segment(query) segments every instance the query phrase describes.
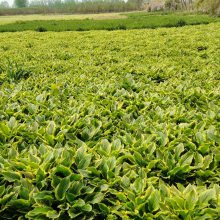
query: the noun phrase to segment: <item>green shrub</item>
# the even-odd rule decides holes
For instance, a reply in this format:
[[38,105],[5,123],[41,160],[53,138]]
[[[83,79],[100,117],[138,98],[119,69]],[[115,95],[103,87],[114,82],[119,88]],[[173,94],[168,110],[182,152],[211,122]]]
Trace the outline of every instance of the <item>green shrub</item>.
[[48,30],[44,27],[37,27],[35,30],[38,32],[46,32]]
[[182,19],[181,19],[177,21],[176,25],[177,27],[181,27],[187,25],[186,21]]

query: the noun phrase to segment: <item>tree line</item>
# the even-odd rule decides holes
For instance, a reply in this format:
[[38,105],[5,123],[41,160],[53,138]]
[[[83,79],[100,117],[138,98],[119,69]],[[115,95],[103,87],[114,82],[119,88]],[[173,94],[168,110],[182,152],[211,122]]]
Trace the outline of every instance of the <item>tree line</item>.
[[214,14],[220,15],[220,0],[165,0],[165,8],[172,10],[194,10],[199,11],[206,12]]
[[[159,7],[159,10],[184,11],[189,10],[200,11],[220,15],[220,0],[163,0],[127,0],[129,1],[121,0],[29,0],[14,0],[14,4],[11,10],[8,3],[6,0],[0,4],[0,15],[11,14],[33,14],[44,13],[42,14],[51,13],[91,13],[114,12],[121,12],[139,10],[149,9],[155,11],[149,5],[159,2],[162,3],[162,7]],[[1,10],[2,7],[5,10]],[[145,6],[148,5],[148,8]],[[158,7],[155,8],[158,10]]]
[[217,15],[220,15],[220,0],[163,0],[145,0],[146,2],[145,4],[148,11],[162,10],[169,11],[191,11],[198,12],[198,11],[202,12],[209,13]]
[[207,12],[218,15],[219,17],[220,15],[220,0],[197,0],[196,5],[197,9],[201,10],[199,11]]
[[129,0],[125,2],[124,0],[84,0],[80,1],[76,0],[35,0],[28,2],[28,0],[14,0],[14,4],[12,8],[7,7],[8,5],[4,2],[3,6],[7,6],[3,8],[5,9],[0,11],[0,15],[6,14],[10,15],[11,14],[36,14],[41,13],[45,14],[50,13],[85,13],[118,12],[122,12],[138,10],[140,9],[142,4],[142,0]]

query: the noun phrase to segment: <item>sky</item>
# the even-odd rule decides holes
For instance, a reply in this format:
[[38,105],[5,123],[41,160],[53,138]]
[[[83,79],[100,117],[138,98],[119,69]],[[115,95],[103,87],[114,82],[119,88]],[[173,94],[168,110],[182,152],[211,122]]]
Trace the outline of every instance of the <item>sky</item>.
[[15,0],[0,0],[0,2],[5,1],[6,1],[10,4],[8,5],[12,5],[14,1]]

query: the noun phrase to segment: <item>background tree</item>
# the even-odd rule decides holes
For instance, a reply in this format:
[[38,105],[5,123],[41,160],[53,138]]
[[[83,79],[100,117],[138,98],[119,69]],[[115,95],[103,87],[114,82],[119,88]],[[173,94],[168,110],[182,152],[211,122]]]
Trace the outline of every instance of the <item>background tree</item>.
[[29,6],[28,5],[28,1],[26,0],[15,0],[14,3],[14,4],[17,8],[21,8]]
[[9,8],[10,7],[8,2],[6,1],[4,1],[0,3],[0,8]]
[[196,6],[198,10],[200,10],[204,12],[209,12],[207,13],[215,14],[219,16],[220,16],[220,0],[197,0],[196,2]]
[[127,2],[131,4],[135,5],[137,10],[141,10],[144,5],[144,0],[128,0]]
[[189,10],[193,8],[193,1],[195,0],[165,0],[165,7],[170,10]]
[[166,0],[165,3],[165,7],[170,10],[176,10],[180,9],[181,5],[180,0]]

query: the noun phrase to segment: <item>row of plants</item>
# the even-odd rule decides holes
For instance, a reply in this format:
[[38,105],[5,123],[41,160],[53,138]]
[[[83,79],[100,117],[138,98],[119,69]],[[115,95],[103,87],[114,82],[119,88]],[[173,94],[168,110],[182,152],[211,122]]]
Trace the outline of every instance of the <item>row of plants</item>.
[[39,32],[54,31],[58,32],[65,31],[78,31],[101,30],[108,30],[110,31],[115,30],[138,29],[152,29],[164,27],[180,27],[190,25],[208,24],[210,23],[219,22],[220,18],[202,14],[172,13],[153,13],[140,12],[136,13],[132,13],[124,14],[128,18],[114,19],[96,20],[92,19],[76,20],[43,20],[23,21],[19,21],[7,24],[0,25],[0,32],[10,32],[25,31],[30,30]]

